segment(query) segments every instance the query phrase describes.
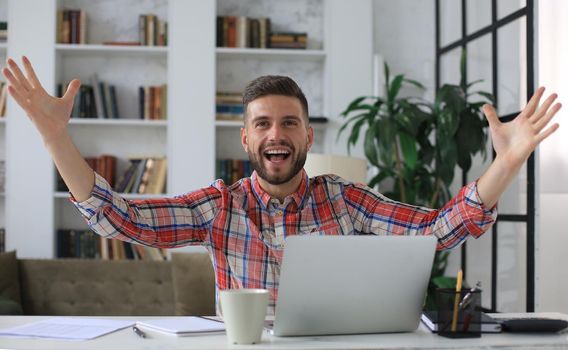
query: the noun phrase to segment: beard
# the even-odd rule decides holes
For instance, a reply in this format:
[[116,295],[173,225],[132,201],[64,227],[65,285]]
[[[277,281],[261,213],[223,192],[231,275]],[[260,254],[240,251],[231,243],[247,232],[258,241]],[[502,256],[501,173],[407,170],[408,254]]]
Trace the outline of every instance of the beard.
[[[285,141],[283,141],[276,143],[272,143],[262,146],[257,154],[250,150],[247,152],[252,169],[256,171],[259,177],[263,179],[272,185],[280,185],[286,183],[295,177],[303,168],[305,164],[307,156],[307,147],[304,147],[297,152],[294,146]],[[265,164],[268,160],[264,157],[264,151],[267,147],[278,146],[278,145],[285,146],[291,150],[289,157],[292,157],[292,165],[288,171],[279,172],[274,174],[270,174]]]

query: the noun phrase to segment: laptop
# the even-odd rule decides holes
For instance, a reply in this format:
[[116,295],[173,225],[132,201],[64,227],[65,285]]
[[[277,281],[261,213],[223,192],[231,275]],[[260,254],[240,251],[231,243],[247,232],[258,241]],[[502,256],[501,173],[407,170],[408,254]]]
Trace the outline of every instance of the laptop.
[[296,336],[404,332],[414,331],[418,327],[433,262],[437,239],[431,236],[291,236],[286,239],[275,314],[274,323],[267,327],[270,334],[277,336]]

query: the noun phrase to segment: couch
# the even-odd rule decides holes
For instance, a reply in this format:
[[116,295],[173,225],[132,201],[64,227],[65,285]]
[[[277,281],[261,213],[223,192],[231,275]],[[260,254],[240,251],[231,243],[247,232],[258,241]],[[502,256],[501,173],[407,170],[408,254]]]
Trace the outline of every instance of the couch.
[[106,260],[51,259],[18,259],[15,252],[0,253],[0,314],[49,315],[76,315],[109,316],[131,315],[138,316],[193,315],[215,315],[215,292],[213,268],[208,253],[174,253],[169,261]]

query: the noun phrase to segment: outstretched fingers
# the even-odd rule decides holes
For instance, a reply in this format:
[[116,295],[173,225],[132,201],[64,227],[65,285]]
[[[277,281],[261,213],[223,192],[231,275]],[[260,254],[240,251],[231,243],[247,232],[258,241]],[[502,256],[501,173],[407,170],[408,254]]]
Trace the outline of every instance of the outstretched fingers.
[[43,88],[29,60],[26,56],[23,56],[22,59],[24,67],[25,70],[28,78],[31,83],[32,86],[36,88],[43,89]]
[[22,87],[27,91],[28,91],[32,90],[32,86],[30,84],[28,80],[23,74],[19,67],[15,61],[11,59],[8,59],[7,62],[11,72],[13,75],[18,81],[20,86]]
[[548,137],[553,133],[559,128],[559,124],[557,123],[555,123],[542,132],[540,133],[536,136],[536,140],[537,144],[539,143]]
[[527,118],[530,118],[535,112],[539,105],[540,101],[545,89],[544,87],[539,87],[535,93],[531,98],[519,116]]
[[548,97],[540,107],[535,111],[533,115],[529,116],[528,118],[535,123],[547,113],[550,107],[556,99],[558,96],[555,92]]
[[15,86],[10,85],[7,89],[9,93],[20,106],[27,112],[28,112],[29,100],[20,94],[14,87]]
[[2,68],[2,73],[6,78],[10,84],[15,90],[20,92],[22,94],[27,92],[16,77],[14,75],[9,68]]
[[536,132],[540,132],[551,120],[555,115],[561,108],[563,106],[559,103],[556,103],[555,105],[550,108],[546,108],[546,112],[543,117],[539,117],[539,119],[534,123],[534,127],[536,131]]
[[500,126],[501,124],[496,111],[494,107],[493,106],[489,104],[485,104],[483,107],[483,111],[488,121],[491,128],[494,128]]

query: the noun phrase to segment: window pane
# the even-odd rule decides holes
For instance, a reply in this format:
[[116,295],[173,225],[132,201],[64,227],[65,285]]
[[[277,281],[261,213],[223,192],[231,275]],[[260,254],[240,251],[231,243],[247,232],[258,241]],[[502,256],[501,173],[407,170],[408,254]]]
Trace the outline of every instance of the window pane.
[[526,266],[527,262],[526,255],[527,238],[526,223],[502,222],[498,222],[498,232],[497,295],[497,310],[501,312],[524,312],[526,309]]
[[460,72],[459,68],[461,51],[461,47],[458,47],[444,54],[440,58],[440,85],[449,84],[459,84],[460,78]]
[[497,18],[500,19],[509,15],[526,6],[526,0],[497,0]]
[[471,34],[491,24],[491,0],[467,0],[467,33]]
[[468,83],[480,80],[483,80],[477,83],[470,88],[470,92],[482,90],[486,92],[492,93],[492,47],[491,34],[487,34],[467,44],[467,77]]
[[519,171],[518,175],[514,178],[501,197],[499,201],[499,213],[504,214],[527,214],[527,204],[526,206],[527,196],[526,188],[527,182],[527,166],[525,162]]
[[498,107],[499,115],[506,115],[520,111],[525,104],[526,100],[526,62],[527,58],[526,53],[526,18],[523,17],[518,20],[498,29],[498,65],[497,69],[498,73]]
[[442,47],[462,38],[461,26],[462,10],[461,1],[451,0],[440,0],[440,43]]

